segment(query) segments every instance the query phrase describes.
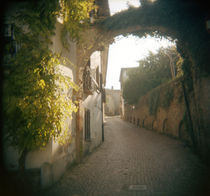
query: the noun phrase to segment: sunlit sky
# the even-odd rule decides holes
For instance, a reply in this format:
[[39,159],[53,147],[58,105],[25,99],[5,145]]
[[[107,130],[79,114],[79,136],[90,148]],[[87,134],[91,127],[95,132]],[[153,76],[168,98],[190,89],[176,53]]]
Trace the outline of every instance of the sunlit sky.
[[[141,59],[145,58],[148,54],[149,51],[155,52],[161,47],[166,47],[173,44],[166,39],[159,39],[151,37],[144,38],[140,39],[137,37],[130,35],[127,37],[119,36],[115,38],[115,42],[109,46],[108,66],[106,82],[106,88],[112,88],[116,89],[120,89],[119,77],[121,68],[126,67],[137,67],[138,65],[138,61]],[[128,8],[128,3],[132,5],[137,7],[140,6],[139,0],[109,0],[109,4],[111,15],[112,15],[122,10],[124,10]]]

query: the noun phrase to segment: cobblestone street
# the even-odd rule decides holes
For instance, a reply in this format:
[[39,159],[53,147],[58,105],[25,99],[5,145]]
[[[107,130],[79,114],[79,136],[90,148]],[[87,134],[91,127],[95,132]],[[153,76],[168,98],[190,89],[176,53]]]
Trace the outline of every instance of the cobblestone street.
[[92,153],[85,158],[82,163],[68,170],[59,182],[52,187],[42,192],[43,195],[56,196],[77,196],[88,195],[105,196],[142,195],[154,196],[158,195],[162,196],[201,195],[207,195],[207,179],[208,175],[207,168],[191,150],[178,140],[142,128],[138,128],[131,124],[124,121],[117,117],[106,118],[105,129],[105,142]]

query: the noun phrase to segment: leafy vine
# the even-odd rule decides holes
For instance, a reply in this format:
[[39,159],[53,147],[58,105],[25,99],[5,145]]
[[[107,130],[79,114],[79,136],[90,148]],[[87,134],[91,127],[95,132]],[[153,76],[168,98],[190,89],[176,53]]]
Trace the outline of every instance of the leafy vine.
[[[24,4],[13,18],[15,38],[20,47],[15,56],[4,62],[10,65],[6,69],[4,77],[4,94],[3,98],[4,106],[5,122],[4,127],[6,131],[8,140],[11,145],[16,147],[20,153],[19,163],[21,163],[20,168],[24,169],[25,165],[26,152],[37,149],[44,148],[52,138],[62,144],[70,142],[71,135],[65,122],[66,118],[72,118],[72,113],[77,111],[77,102],[72,99],[72,92],[78,90],[78,86],[73,82],[69,76],[63,74],[60,69],[60,64],[65,65],[66,59],[62,58],[59,54],[53,53],[49,48],[51,41],[51,37],[54,33],[55,28],[56,18],[65,16],[64,21],[64,29],[74,38],[79,39],[78,34],[83,27],[81,20],[87,21],[89,12],[93,4],[93,0],[88,0],[82,1],[78,0],[74,1],[70,0],[39,0]],[[78,9],[72,10],[72,6]]]

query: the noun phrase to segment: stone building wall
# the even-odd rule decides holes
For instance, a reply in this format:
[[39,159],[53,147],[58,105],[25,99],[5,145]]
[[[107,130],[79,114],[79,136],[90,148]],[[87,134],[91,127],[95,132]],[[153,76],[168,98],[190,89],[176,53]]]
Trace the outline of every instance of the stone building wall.
[[178,138],[180,138],[190,144],[191,142],[190,133],[188,129],[186,128],[188,123],[186,113],[186,107],[184,99],[183,91],[180,79],[179,79],[164,85],[163,85],[153,90],[140,99],[137,105],[133,106],[129,105],[125,105],[125,117],[124,119],[140,127],[146,128],[152,130],[172,136]]
[[160,133],[168,135],[172,137],[177,138],[182,140],[196,152],[202,155],[202,158],[209,162],[210,158],[209,151],[210,153],[210,136],[209,132],[210,128],[209,122],[210,94],[209,96],[210,88],[209,84],[210,80],[209,77],[206,76],[199,79],[196,84],[193,85],[193,89],[189,88],[182,78],[177,79],[154,89],[148,93],[144,96],[140,98],[138,104],[134,105],[125,104],[125,113],[124,120],[131,122],[137,126],[145,128],[156,131]]

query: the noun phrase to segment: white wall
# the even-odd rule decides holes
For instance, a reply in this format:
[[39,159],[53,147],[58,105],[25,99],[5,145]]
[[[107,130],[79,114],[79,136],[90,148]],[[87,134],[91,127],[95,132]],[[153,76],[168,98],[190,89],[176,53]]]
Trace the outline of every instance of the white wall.
[[[84,141],[83,139],[84,148],[84,152],[90,152],[102,142],[102,121],[101,102],[101,94],[99,94],[96,92],[95,91],[93,95],[89,95],[82,105],[83,107],[90,110],[90,142],[88,141]],[[85,132],[85,130],[83,130],[83,135]],[[84,128],[86,127],[84,126],[83,126]],[[84,134],[83,137],[84,139]]]
[[[90,95],[83,101],[82,106],[83,107],[90,110],[90,141],[86,141],[83,139],[83,142],[84,152],[90,152],[102,142],[102,119],[103,115],[102,114],[101,97],[101,93],[96,91],[92,94],[94,95]],[[99,67],[99,72],[101,69],[101,63],[102,65],[101,58],[101,53],[100,51],[96,51],[91,55],[90,60],[90,67],[93,71],[94,70],[98,67]],[[85,133],[85,122],[84,120],[83,130],[83,134],[86,134]],[[92,76],[95,77],[95,76],[96,75]],[[82,137],[85,138],[84,136]]]

